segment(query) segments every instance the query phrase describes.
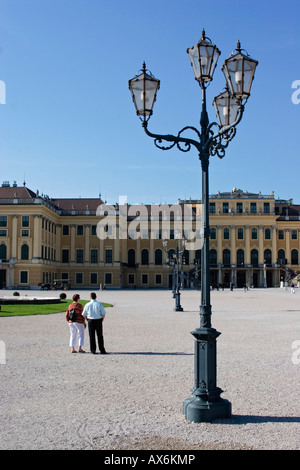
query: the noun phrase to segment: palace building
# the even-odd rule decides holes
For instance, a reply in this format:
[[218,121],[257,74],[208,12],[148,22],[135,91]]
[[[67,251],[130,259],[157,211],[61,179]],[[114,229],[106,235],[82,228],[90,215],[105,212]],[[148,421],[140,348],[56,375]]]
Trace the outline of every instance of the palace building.
[[[35,288],[42,285],[67,285],[77,289],[82,288],[96,289],[101,285],[113,288],[170,288],[172,284],[172,268],[170,260],[177,249],[181,249],[179,259],[180,283],[187,288],[198,288],[201,284],[201,246],[188,242],[183,249],[181,243],[183,233],[189,239],[189,230],[201,241],[201,228],[198,223],[201,216],[201,201],[179,200],[174,205],[154,206],[107,205],[99,198],[52,199],[15,183],[4,182],[0,188],[0,287],[10,289]],[[212,287],[219,285],[241,287],[247,284],[256,287],[276,287],[300,274],[299,254],[300,250],[300,205],[295,205],[292,200],[275,199],[273,192],[268,195],[253,193],[234,188],[231,192],[210,195],[210,277]]]

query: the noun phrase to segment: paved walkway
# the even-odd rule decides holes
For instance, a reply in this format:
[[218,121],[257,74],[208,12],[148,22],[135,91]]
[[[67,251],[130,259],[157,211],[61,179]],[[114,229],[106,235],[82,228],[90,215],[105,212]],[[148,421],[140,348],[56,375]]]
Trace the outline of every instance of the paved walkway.
[[[114,304],[114,308],[108,308],[104,324],[105,345],[109,355],[90,355],[86,331],[86,354],[70,354],[69,333],[64,313],[40,316],[0,318],[0,340],[6,351],[6,364],[0,364],[0,449],[153,449],[157,450],[222,449],[300,449],[300,413],[299,390],[300,368],[300,288],[295,294],[279,289],[254,290],[212,291],[212,326],[222,333],[218,340],[218,386],[224,390],[223,396],[232,403],[232,419],[198,424],[187,422],[182,412],[182,403],[189,396],[194,380],[194,340],[190,332],[199,325],[200,291],[182,291],[181,301],[184,312],[173,312],[174,300],[169,290],[133,291],[106,290],[98,293],[100,300]],[[57,292],[45,291],[34,295],[57,296]],[[80,291],[81,298],[89,299],[89,291]],[[31,290],[21,294],[33,295]],[[76,291],[68,291],[68,297]]]

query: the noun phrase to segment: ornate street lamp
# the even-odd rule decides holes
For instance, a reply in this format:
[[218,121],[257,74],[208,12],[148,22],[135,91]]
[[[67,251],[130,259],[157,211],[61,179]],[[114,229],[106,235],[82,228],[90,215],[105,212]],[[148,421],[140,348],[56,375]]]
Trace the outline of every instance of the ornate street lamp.
[[[173,294],[173,298],[175,298],[175,307],[172,309],[175,311],[184,311],[180,303],[180,295],[181,297],[180,290],[179,272],[180,260],[180,256],[182,256],[184,252],[186,244],[186,240],[184,236],[181,240],[182,249],[180,251],[178,240],[177,241],[177,247],[175,253],[171,256],[173,257],[168,259],[168,263],[172,268],[172,274]],[[163,240],[163,246],[166,252],[167,250],[167,240]]]
[[[243,53],[239,43],[235,53],[230,56],[223,64],[222,69],[226,79],[227,90],[213,100],[219,123],[213,122],[210,125],[206,107],[206,87],[212,80],[220,52],[203,31],[202,36],[198,43],[187,50],[196,79],[202,90],[202,107],[200,119],[200,132],[197,128],[188,126],[182,129],[176,136],[168,134],[164,135],[151,133],[148,129],[148,123],[159,86],[159,81],[147,72],[144,63],[142,74],[129,81],[129,86],[138,115],[142,121],[142,125],[147,135],[154,139],[154,145],[163,150],[169,150],[176,145],[182,152],[187,152],[193,147],[197,148],[202,169],[203,241],[201,257],[201,288],[200,327],[191,332],[195,339],[195,382],[192,392],[193,396],[185,400],[183,404],[183,411],[187,420],[197,422],[210,422],[219,418],[229,418],[231,414],[231,402],[220,397],[222,390],[217,386],[216,375],[216,338],[221,334],[211,326],[209,255],[209,185],[208,170],[210,157],[216,155],[220,158],[225,157],[225,150],[236,133],[236,127],[241,120],[244,112],[245,103],[249,97],[256,67],[258,62]],[[195,139],[187,138],[182,135],[187,130],[192,130],[196,135]],[[141,93],[150,88],[148,102],[144,104],[148,97]]]

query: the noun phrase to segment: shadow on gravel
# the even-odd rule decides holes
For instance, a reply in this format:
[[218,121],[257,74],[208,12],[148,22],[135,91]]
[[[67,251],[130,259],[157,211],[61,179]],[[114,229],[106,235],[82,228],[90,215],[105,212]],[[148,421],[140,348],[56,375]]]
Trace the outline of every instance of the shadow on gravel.
[[193,353],[173,352],[147,352],[143,351],[145,352],[111,352],[108,354],[113,355],[148,355],[175,356],[190,356],[195,354]]
[[246,416],[238,415],[232,415],[232,417],[228,420],[222,420],[223,423],[235,425],[247,424],[256,423],[254,424],[269,423],[300,423],[300,417],[284,417],[262,416],[256,416],[244,415]]

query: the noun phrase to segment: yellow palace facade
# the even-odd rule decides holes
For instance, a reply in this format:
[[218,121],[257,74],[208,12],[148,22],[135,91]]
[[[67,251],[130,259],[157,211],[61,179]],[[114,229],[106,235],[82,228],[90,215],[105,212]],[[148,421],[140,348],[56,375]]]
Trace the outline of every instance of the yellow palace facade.
[[[198,288],[201,283],[201,247],[190,242],[182,249],[181,242],[184,225],[178,225],[188,208],[188,227],[201,240],[201,228],[198,223],[201,212],[201,201],[179,200],[172,206],[106,206],[100,198],[53,199],[33,192],[25,186],[4,182],[0,188],[0,288],[16,289],[35,288],[42,285],[67,285],[73,288],[99,289],[101,285],[107,288],[170,288],[172,284],[172,269],[169,262],[178,247],[180,251],[179,262],[179,275],[181,284],[186,288]],[[256,287],[276,287],[296,277],[300,271],[300,207],[289,200],[276,199],[273,193],[265,195],[235,189],[227,193],[220,193],[210,196],[210,275],[212,287],[225,286],[242,287],[247,284]],[[164,231],[164,221],[168,222],[167,238]]]

